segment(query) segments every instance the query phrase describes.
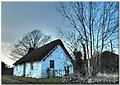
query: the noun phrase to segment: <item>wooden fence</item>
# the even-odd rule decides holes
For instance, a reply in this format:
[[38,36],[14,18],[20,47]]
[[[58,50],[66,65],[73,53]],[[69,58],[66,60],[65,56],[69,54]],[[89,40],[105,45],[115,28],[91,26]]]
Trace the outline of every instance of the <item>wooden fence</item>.
[[65,75],[65,70],[54,70],[54,77],[61,77]]
[[51,78],[56,77],[63,77],[64,75],[71,74],[72,73],[72,69],[73,68],[69,69],[70,67],[70,66],[64,69],[58,70],[53,69],[55,68],[51,68],[47,70],[47,76]]
[[63,77],[65,74],[65,70],[50,70],[50,75],[49,76],[53,78],[54,77]]

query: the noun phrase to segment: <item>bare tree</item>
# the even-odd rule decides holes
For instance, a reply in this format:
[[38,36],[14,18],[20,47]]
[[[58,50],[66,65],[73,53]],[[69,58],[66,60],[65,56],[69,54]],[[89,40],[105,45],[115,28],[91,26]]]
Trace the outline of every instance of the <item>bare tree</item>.
[[[74,30],[78,33],[71,35],[69,38],[67,34],[63,34],[67,39],[71,40],[71,36],[72,38],[75,34],[76,35],[75,37],[79,38],[80,42],[85,44],[86,48],[86,55],[88,59],[88,64],[89,76],[93,75],[92,74],[90,70],[93,70],[92,66],[93,64],[93,62],[90,63],[90,59],[95,59],[91,57],[93,57],[94,49],[100,52],[101,54],[104,51],[106,46],[111,42],[109,42],[112,38],[112,41],[118,41],[118,2],[66,2],[62,3],[62,2],[58,4],[57,8],[58,10],[66,20],[66,25],[69,29],[70,30]],[[100,54],[98,57],[99,59],[100,60]],[[77,42],[75,43],[77,47]],[[100,65],[100,61],[99,62],[99,67]]]
[[67,46],[68,47],[70,52],[73,53],[75,50],[80,51],[81,49],[80,50],[81,46],[81,41],[80,43],[81,39],[79,36],[78,37],[75,30],[64,32],[66,31],[59,30],[60,37],[64,40],[64,42]]
[[24,36],[23,36],[21,40],[19,40],[17,44],[15,46],[11,53],[11,56],[14,56],[12,57],[11,58],[15,60],[23,56],[28,52],[29,48],[33,48],[36,49],[46,44],[46,42],[48,42],[49,41],[51,37],[42,33],[41,31],[37,30],[33,30],[33,31],[28,33]]

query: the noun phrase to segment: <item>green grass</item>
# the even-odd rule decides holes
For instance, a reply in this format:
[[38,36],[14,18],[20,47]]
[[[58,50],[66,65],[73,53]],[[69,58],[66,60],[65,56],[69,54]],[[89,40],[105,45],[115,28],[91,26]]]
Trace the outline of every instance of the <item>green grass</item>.
[[34,84],[58,84],[62,83],[61,78],[53,78],[39,79],[34,78],[22,77],[17,77],[10,75],[2,75],[2,84],[31,84],[29,83]]

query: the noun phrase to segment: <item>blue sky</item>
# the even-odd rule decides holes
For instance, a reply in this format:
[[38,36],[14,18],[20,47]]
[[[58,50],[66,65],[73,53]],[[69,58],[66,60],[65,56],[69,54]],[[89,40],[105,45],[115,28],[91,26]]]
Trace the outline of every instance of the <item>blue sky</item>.
[[22,36],[35,29],[41,30],[41,31],[47,35],[51,35],[52,37],[51,41],[57,38],[58,38],[58,27],[62,27],[64,31],[65,28],[63,24],[63,19],[59,12],[56,9],[55,4],[58,2],[2,2],[1,7],[1,16],[2,20],[1,25],[2,25],[1,30],[1,45],[3,49],[2,50],[2,59],[5,63],[7,61],[8,64],[12,65],[13,63],[13,61],[9,59],[10,55],[9,55],[11,50],[13,47],[18,41],[18,40],[22,38]]
[[60,27],[62,30],[63,31],[67,29],[63,22],[64,19],[61,14],[57,11],[56,6],[56,4],[59,2],[2,2],[1,7],[1,19],[2,17],[1,26],[1,31],[2,53],[2,60],[6,62],[7,60],[7,63],[12,65],[13,63],[14,62],[7,57],[10,57],[10,52],[14,45],[15,44],[19,41],[18,40],[22,38],[22,36],[35,29],[41,30],[41,31],[47,35],[51,35],[52,39],[53,40],[59,37],[59,33],[58,28]]
[[23,2],[2,2],[2,32],[1,30],[2,34],[2,42],[8,42],[14,44],[25,34],[28,32],[29,32],[35,29],[38,29],[42,31],[46,34],[48,35],[52,35],[53,38],[56,38],[58,35],[57,31],[58,33],[57,27],[62,26],[63,26],[62,20],[61,16],[56,9],[55,4],[57,3],[51,2],[46,3],[42,2],[25,2],[27,3]]

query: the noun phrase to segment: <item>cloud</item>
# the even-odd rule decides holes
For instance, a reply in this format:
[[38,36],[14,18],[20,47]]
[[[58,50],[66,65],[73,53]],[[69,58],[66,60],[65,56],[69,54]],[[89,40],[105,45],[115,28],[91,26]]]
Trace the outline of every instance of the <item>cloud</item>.
[[13,66],[13,64],[15,61],[9,58],[12,56],[10,54],[13,47],[14,46],[9,43],[3,42],[1,42],[1,61],[2,61],[6,64],[10,66]]

